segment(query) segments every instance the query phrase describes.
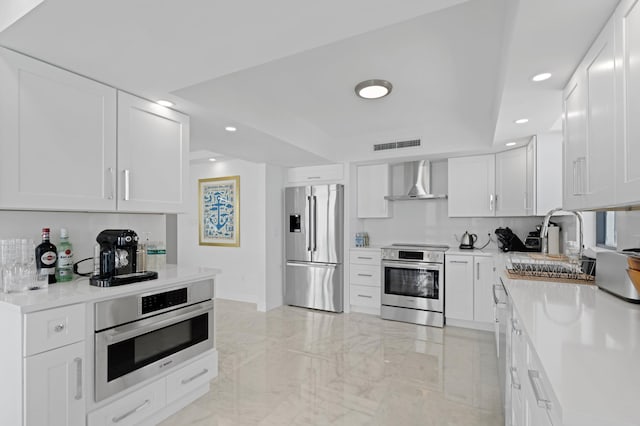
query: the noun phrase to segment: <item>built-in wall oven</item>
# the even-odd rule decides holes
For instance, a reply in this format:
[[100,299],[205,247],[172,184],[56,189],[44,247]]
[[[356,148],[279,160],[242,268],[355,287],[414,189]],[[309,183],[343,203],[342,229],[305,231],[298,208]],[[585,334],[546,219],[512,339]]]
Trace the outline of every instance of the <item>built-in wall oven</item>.
[[99,401],[136,384],[160,374],[166,369],[192,358],[213,348],[213,283],[210,279],[166,289],[125,296],[97,303],[95,307],[95,400]]
[[382,248],[382,275],[381,318],[439,327],[444,326],[444,254],[449,246],[435,245],[420,245],[399,244]]

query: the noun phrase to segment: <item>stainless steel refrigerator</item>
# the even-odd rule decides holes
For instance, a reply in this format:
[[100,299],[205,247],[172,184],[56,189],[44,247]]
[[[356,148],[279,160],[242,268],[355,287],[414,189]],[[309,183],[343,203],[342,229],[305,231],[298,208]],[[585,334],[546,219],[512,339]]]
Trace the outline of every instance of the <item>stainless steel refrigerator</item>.
[[285,304],[335,312],[343,312],[343,240],[344,204],[343,185],[332,184],[301,187],[285,188],[285,254],[286,260],[285,287]]

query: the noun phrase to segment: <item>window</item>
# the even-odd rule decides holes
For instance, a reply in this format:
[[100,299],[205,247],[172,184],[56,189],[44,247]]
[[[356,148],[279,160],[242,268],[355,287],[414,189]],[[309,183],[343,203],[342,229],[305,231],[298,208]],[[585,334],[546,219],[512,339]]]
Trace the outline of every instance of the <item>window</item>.
[[606,248],[615,249],[617,244],[616,237],[616,231],[615,212],[611,211],[605,212],[596,212],[596,242],[597,246]]

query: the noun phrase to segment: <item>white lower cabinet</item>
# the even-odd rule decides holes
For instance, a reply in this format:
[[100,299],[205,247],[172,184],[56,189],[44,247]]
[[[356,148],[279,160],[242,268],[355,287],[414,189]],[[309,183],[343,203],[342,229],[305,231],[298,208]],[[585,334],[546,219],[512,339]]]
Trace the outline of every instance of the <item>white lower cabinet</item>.
[[128,395],[90,413],[88,417],[88,426],[106,426],[110,425],[127,426],[135,425],[139,423],[164,407],[166,403],[166,384],[165,380],[158,380]]
[[39,426],[43,425],[56,426],[72,426],[85,424],[85,384],[86,378],[84,356],[85,358],[85,350],[84,341],[73,344],[25,358],[24,372],[25,394],[25,425],[30,426]]
[[374,248],[358,248],[350,250],[349,281],[349,286],[350,306],[352,311],[379,315],[381,304],[381,250]]
[[464,325],[456,320],[468,321],[466,325],[489,330],[493,329],[494,315],[493,311],[492,288],[494,281],[494,269],[493,258],[489,256],[457,255],[445,255],[445,317],[451,325]]
[[181,369],[168,375],[166,379],[166,400],[167,404],[179,399],[185,395],[208,383],[212,379],[217,376],[217,363],[215,357],[209,355],[192,363]]

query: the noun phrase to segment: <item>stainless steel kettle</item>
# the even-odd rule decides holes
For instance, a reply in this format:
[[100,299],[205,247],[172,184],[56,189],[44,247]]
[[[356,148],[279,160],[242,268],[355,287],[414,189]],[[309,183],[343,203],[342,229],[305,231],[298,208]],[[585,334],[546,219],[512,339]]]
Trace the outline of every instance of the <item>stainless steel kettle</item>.
[[465,231],[460,240],[460,244],[459,248],[462,249],[474,249],[474,245],[477,241],[477,235],[475,234],[470,234],[466,231]]

